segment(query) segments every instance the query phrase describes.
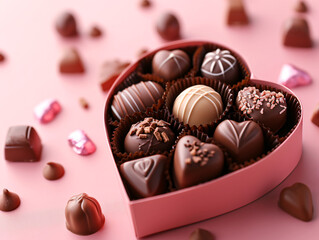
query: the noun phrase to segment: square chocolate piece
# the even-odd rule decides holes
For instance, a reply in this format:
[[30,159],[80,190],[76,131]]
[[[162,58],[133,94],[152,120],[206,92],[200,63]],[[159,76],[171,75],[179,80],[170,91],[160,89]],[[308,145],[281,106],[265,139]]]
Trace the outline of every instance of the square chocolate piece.
[[9,128],[6,139],[5,148],[5,159],[9,161],[16,162],[32,162],[39,161],[41,156],[42,148],[41,140],[35,129],[31,126],[26,126],[23,125],[19,126],[13,126]]

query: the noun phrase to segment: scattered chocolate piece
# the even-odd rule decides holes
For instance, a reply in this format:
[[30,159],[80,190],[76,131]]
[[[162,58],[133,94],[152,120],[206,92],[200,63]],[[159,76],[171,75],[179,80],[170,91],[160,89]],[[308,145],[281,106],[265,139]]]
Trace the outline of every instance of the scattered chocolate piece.
[[52,121],[60,112],[61,110],[61,106],[57,100],[52,99],[48,99],[40,103],[34,108],[34,112],[35,116],[40,123],[48,123]]
[[315,108],[311,118],[312,123],[319,127],[319,103],[318,103]]
[[89,33],[92,38],[97,38],[101,36],[102,36],[102,30],[97,26],[93,26],[90,31],[90,33]]
[[232,25],[246,25],[250,22],[249,21],[244,5],[243,0],[228,0],[229,3],[227,13],[227,24],[231,26]]
[[165,50],[161,50],[156,53],[153,58],[152,62],[152,66],[153,74],[154,74],[162,78],[166,81],[169,81],[175,79],[184,75],[189,71],[191,65],[189,56],[183,51],[181,50],[175,50],[171,51]]
[[89,138],[83,130],[75,130],[75,131],[71,133],[68,137],[68,141],[70,146],[73,148],[74,152],[80,155],[87,156],[85,155],[89,155],[95,152],[96,151],[96,147],[92,140]]
[[65,74],[84,73],[85,71],[84,66],[80,56],[77,50],[73,48],[71,48],[66,50],[61,59],[59,65],[60,72]]
[[56,23],[56,29],[61,36],[66,37],[74,37],[78,35],[77,26],[75,18],[73,14],[68,12],[64,12],[58,16]]
[[204,229],[199,228],[195,230],[191,233],[191,234],[189,238],[189,240],[214,240],[215,238],[212,234],[212,233]]
[[80,105],[83,106],[81,107],[85,109],[89,109],[89,104],[85,98],[81,98],[79,99]]
[[244,114],[256,121],[259,121],[274,132],[278,131],[282,128],[286,121],[287,117],[287,105],[286,100],[282,92],[278,92],[266,90],[260,92],[259,89],[250,86],[240,90],[237,96],[236,100],[236,104],[239,110]]
[[65,209],[66,225],[67,229],[76,234],[81,235],[88,235],[92,234],[96,232],[103,227],[105,222],[105,218],[101,210],[100,205],[96,199],[87,195],[86,193],[83,193],[72,197],[68,202]]
[[298,1],[296,5],[295,6],[295,11],[300,13],[304,13],[308,12],[308,8],[306,3],[303,1]]
[[281,70],[278,81],[279,83],[284,85],[290,88],[294,88],[295,87],[308,85],[312,83],[312,79],[308,73],[300,69],[293,65],[289,64],[284,64]]
[[63,177],[65,172],[64,169],[64,167],[60,164],[53,162],[48,162],[43,169],[43,176],[48,180],[55,180],[59,179]]
[[146,153],[157,151],[169,151],[174,143],[175,139],[175,135],[171,129],[169,128],[170,124],[162,120],[158,120],[153,118],[145,118],[144,120],[132,125],[128,133],[125,138],[124,143],[124,147],[126,152],[131,153],[142,151]]
[[167,186],[165,172],[166,168],[165,167],[168,160],[166,156],[161,154],[157,154],[159,155],[155,155],[134,160],[123,163],[120,167],[120,172],[123,177],[133,196],[138,198],[143,197],[148,197],[156,195],[163,193],[167,190]]
[[262,130],[260,126],[256,123],[250,120],[242,122],[238,122],[231,120],[223,120],[217,127],[214,133],[213,138],[215,142],[225,147],[233,159],[237,162],[242,163],[261,156],[264,151],[264,139]]
[[176,185],[178,189],[184,188],[208,181],[217,177],[221,175],[224,165],[224,155],[221,149],[217,146],[213,144],[209,143],[204,143],[195,137],[190,135],[186,135],[178,141],[174,155],[174,177]]
[[296,17],[289,19],[285,22],[283,34],[283,45],[291,47],[307,48],[311,48],[313,45],[309,25],[308,27],[308,22],[303,18],[299,17]]
[[2,53],[0,53],[0,62],[6,61],[5,60],[5,55]]
[[150,0],[141,0],[140,2],[140,6],[144,8],[147,8],[151,6],[152,4]]
[[142,81],[129,87],[124,89],[125,90],[120,91],[114,96],[111,107],[113,116],[119,120],[124,117],[133,113],[138,112],[145,111],[149,107],[156,103],[162,96],[164,92],[163,87],[159,84],[155,82],[149,81],[144,82]]
[[279,203],[278,203],[280,208],[289,214],[299,219],[304,221],[308,221],[312,220],[313,214],[313,208],[312,195],[310,190],[305,184],[301,183],[296,183],[291,186],[285,188],[281,191],[280,196]]
[[156,29],[158,33],[164,40],[171,41],[180,39],[180,26],[179,22],[177,18],[174,14],[166,12],[159,16],[159,17],[156,22]]
[[148,49],[146,48],[141,48],[137,53],[137,57],[140,58],[141,57],[148,52]]
[[41,156],[42,148],[41,140],[35,129],[31,126],[18,125],[20,126],[13,126],[9,128],[6,138],[5,149],[5,159],[9,161],[16,162],[32,162],[39,161]]
[[11,211],[19,207],[21,202],[19,196],[15,193],[11,192],[6,189],[3,189],[3,193],[4,194],[0,195],[0,210],[6,212]]
[[117,60],[113,60],[115,61],[107,61],[102,65],[101,70],[101,80],[102,78],[101,84],[100,84],[103,91],[106,92],[112,85],[117,78],[130,63],[128,62],[124,62]]

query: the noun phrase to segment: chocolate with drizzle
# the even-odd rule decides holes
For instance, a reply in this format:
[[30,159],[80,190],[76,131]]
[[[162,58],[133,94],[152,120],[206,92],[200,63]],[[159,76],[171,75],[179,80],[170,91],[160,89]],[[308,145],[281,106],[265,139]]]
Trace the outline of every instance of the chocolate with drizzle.
[[133,125],[128,133],[125,138],[124,145],[125,151],[129,153],[133,153],[138,151],[142,151],[146,153],[152,152],[156,151],[156,152],[160,151],[162,152],[170,150],[170,149],[173,144],[175,140],[175,135],[172,130],[168,127],[170,124],[162,120],[159,120],[149,117],[144,119],[144,120]]

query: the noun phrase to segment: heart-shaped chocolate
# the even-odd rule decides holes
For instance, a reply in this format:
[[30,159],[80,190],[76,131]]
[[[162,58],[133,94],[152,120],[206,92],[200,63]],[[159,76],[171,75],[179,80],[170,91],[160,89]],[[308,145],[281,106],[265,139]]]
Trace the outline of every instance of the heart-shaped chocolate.
[[310,190],[305,184],[301,183],[295,183],[295,184],[289,187],[284,188],[281,192],[280,195],[279,203],[279,207],[289,214],[301,220],[305,221],[309,221],[312,219],[313,215],[313,208],[312,195]]
[[174,155],[174,174],[176,186],[179,188],[183,188],[195,185],[212,179],[217,177],[221,175],[223,169],[224,163],[224,156],[222,150],[217,146],[213,144],[201,142],[200,140],[195,137],[190,135],[186,135],[178,141]]
[[215,141],[226,148],[230,154],[233,159],[237,162],[241,163],[248,160],[253,159],[259,156],[263,153],[264,149],[264,142],[263,133],[261,127],[256,123],[250,120],[242,122],[238,122],[231,120],[225,120],[219,124],[216,129],[213,137]]
[[151,156],[130,161],[121,164],[120,169],[121,174],[125,181],[127,186],[132,194],[136,197],[147,197],[156,195],[165,192],[167,188],[167,185],[165,179],[165,166],[167,162],[167,156],[160,154]]
[[287,106],[285,96],[280,92],[265,90],[260,92],[259,89],[249,86],[251,87],[246,87],[239,92],[236,99],[236,104],[239,110],[254,120],[263,123],[266,127],[270,128],[274,132],[276,132],[282,128],[286,121],[287,117]]
[[152,65],[153,73],[167,81],[169,81],[183,76],[190,68],[190,59],[189,57],[184,51],[180,50],[175,50],[171,51],[165,50],[161,50],[156,53],[152,61]]

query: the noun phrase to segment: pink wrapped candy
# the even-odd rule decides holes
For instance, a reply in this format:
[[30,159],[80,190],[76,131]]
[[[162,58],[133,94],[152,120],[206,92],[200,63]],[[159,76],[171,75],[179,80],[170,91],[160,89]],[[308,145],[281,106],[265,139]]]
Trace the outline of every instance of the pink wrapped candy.
[[310,85],[308,84],[312,83],[312,80],[308,73],[290,64],[284,64],[281,70],[278,81],[279,83],[291,88],[299,86]]
[[85,156],[85,155],[89,155],[95,152],[96,151],[96,147],[92,140],[89,138],[83,130],[76,130],[70,134],[68,138],[69,145],[70,145],[77,154]]
[[47,99],[39,104],[34,108],[34,112],[35,116],[40,122],[41,123],[48,123],[52,121],[61,110],[61,106],[57,100],[51,99]]

